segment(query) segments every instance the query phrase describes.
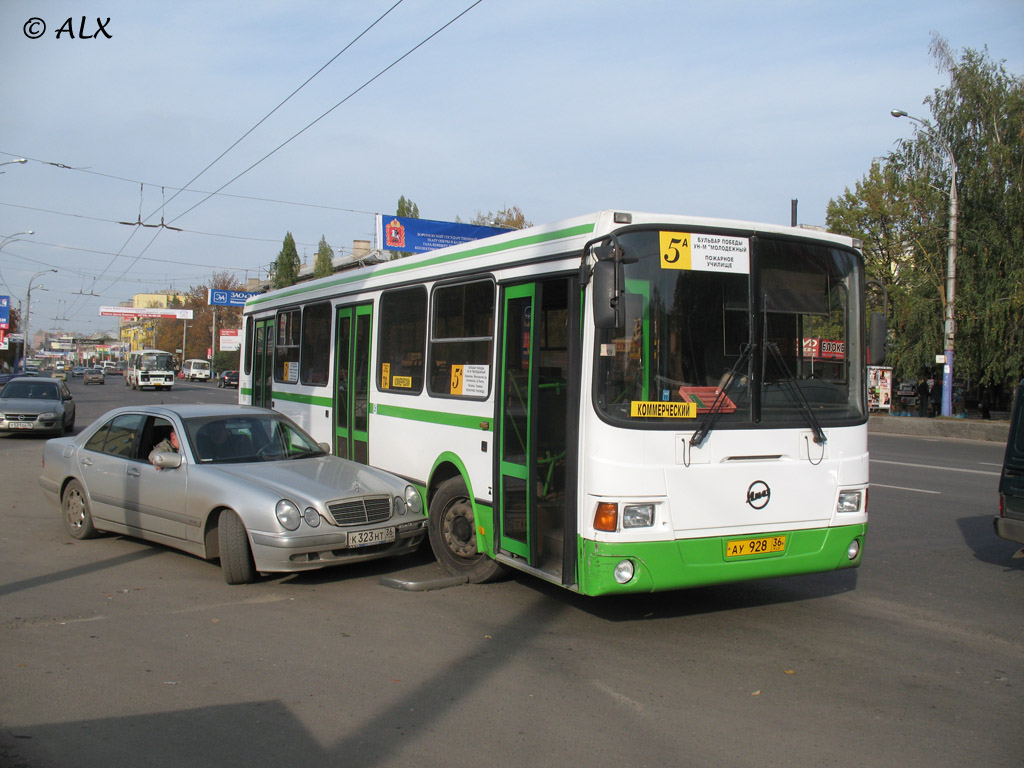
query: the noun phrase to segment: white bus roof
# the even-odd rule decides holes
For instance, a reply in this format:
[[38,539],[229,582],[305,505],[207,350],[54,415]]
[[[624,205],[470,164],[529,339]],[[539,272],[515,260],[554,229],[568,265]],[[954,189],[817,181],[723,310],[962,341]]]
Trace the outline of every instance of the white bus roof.
[[249,313],[269,307],[297,302],[299,296],[304,303],[344,292],[376,289],[396,281],[397,276],[415,270],[422,272],[415,277],[425,280],[442,278],[452,273],[456,261],[460,271],[488,271],[515,266],[516,262],[568,254],[578,254],[586,243],[623,227],[641,225],[661,225],[684,228],[718,229],[739,232],[778,234],[818,241],[825,241],[849,248],[859,247],[853,238],[813,229],[726,219],[617,210],[606,210],[552,223],[519,230],[403,258],[345,271],[252,297],[247,301],[244,312]]

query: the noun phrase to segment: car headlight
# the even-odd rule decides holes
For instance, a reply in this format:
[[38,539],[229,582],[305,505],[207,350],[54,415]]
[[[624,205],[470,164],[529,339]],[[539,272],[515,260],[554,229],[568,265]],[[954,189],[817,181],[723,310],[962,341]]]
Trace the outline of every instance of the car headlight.
[[405,515],[407,511],[407,505],[403,498],[395,495],[392,500],[392,511],[393,515]]
[[288,530],[296,530],[300,523],[301,515],[297,506],[290,501],[281,499],[277,504],[275,512],[278,519],[282,526]]
[[840,491],[837,507],[837,512],[842,513],[855,513],[861,510],[862,490]]
[[423,509],[422,504],[422,500],[418,491],[412,485],[407,485],[405,489],[405,501],[410,512],[414,514],[421,514]]
[[655,512],[655,504],[641,504],[639,505],[626,505],[623,510],[622,519],[622,524],[623,528],[637,528],[650,527],[654,524]]
[[318,527],[321,521],[319,512],[315,508],[307,507],[303,513],[303,520],[311,527]]
[[39,414],[38,419],[43,420],[55,419],[57,416],[56,412],[47,412]]

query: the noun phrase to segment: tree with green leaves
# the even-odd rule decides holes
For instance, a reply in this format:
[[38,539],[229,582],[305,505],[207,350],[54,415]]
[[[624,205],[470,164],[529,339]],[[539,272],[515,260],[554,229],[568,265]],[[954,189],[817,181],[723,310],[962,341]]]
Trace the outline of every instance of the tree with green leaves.
[[1024,376],[1024,129],[1024,79],[1006,72],[1005,63],[991,61],[987,51],[966,49],[957,56],[937,34],[929,49],[940,70],[949,74],[949,83],[923,100],[930,114],[914,125],[914,133],[874,166],[862,182],[829,204],[828,228],[864,239],[869,275],[881,278],[893,289],[890,294],[893,323],[890,349],[897,376],[912,378],[933,367],[935,355],[943,350],[943,316],[946,303],[949,193],[955,158],[957,196],[959,205],[954,316],[956,331],[954,375],[969,384],[1011,386]]
[[412,218],[420,218],[418,206],[410,199],[406,199],[403,194],[399,199],[397,207],[396,215],[401,217]]
[[313,274],[314,278],[319,278],[327,276],[333,273],[333,251],[327,242],[323,234],[320,240],[316,257],[314,264],[314,270]]
[[476,217],[469,223],[474,225],[500,227],[512,229],[523,229],[532,226],[518,206],[511,206],[500,210],[496,213],[489,212],[483,213],[478,211]]
[[271,280],[273,289],[277,289],[291,286],[296,283],[301,264],[292,232],[288,231],[284,239],[282,248],[271,269]]

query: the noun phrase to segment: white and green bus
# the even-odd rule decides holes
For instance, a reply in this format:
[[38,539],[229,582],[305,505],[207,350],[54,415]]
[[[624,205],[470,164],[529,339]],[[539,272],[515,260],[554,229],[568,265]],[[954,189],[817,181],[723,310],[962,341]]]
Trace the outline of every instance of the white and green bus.
[[427,506],[431,547],[444,569],[482,583],[512,567],[587,595],[654,591],[859,566],[866,532],[868,479],[864,263],[853,239],[809,230],[728,220],[608,211],[351,270],[248,299],[239,402],[275,408],[294,419],[336,454],[399,474],[420,488]]

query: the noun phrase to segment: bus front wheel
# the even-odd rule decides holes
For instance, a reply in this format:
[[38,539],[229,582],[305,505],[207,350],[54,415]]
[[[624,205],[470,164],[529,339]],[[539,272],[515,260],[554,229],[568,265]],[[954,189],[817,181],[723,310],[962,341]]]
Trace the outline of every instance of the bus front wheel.
[[476,529],[472,502],[461,477],[453,477],[442,483],[430,503],[428,522],[430,543],[436,558],[444,570],[453,575],[465,576],[473,583],[483,583],[499,579],[505,572],[505,567],[477,550]]

